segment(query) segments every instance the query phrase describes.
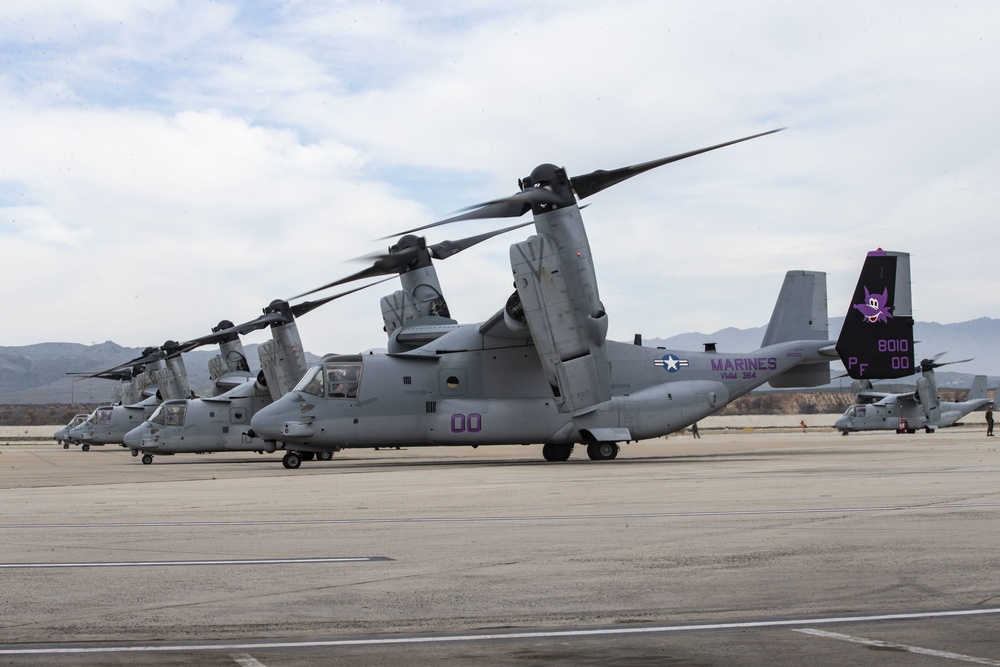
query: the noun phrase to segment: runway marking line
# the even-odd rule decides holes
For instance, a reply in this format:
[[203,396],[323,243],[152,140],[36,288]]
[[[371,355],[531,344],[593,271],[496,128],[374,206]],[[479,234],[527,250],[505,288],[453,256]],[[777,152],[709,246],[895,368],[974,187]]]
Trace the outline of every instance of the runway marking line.
[[219,651],[236,652],[269,649],[290,649],[404,645],[528,639],[582,638],[722,630],[741,630],[823,625],[968,617],[1000,614],[1000,608],[987,608],[827,617],[663,626],[493,633],[351,639],[229,642],[194,644],[160,644],[152,645],[31,648],[0,648],[0,656],[47,655],[61,655]]
[[240,654],[231,656],[236,663],[242,667],[266,667],[265,665],[249,654]]
[[207,565],[238,565],[331,563],[377,562],[387,562],[395,559],[384,556],[368,556],[364,557],[334,557],[300,558],[248,559],[201,560],[149,561],[93,562],[39,563],[0,563],[0,569],[36,569],[69,568],[122,567],[196,566]]
[[874,640],[843,634],[808,628],[792,630],[800,633],[870,646],[902,650],[907,652],[985,665],[1000,666],[1000,660],[996,660],[943,651],[879,640]]

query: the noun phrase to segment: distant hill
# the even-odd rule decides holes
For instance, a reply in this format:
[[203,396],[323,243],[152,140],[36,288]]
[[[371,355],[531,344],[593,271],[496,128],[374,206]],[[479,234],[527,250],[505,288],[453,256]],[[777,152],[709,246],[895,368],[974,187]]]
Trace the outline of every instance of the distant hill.
[[[96,345],[86,345],[74,343],[44,343],[13,347],[0,347],[0,404],[103,403],[110,401],[115,382],[107,379],[82,378],[67,375],[67,373],[92,373],[141,356],[144,348],[130,348],[109,341]],[[219,353],[217,349],[186,352],[183,357],[191,386],[196,393],[205,393],[210,384],[208,365],[209,359]],[[247,344],[245,348],[252,371],[259,371],[257,344]],[[320,358],[306,352],[307,362],[312,363]]]
[[[93,372],[141,356],[142,348],[128,348],[109,341],[96,345],[69,343],[42,343],[24,346],[0,347],[0,404],[93,403],[107,402],[111,399],[113,383],[109,380],[93,379],[76,379],[66,374],[73,372]],[[941,361],[954,361],[974,357],[972,361],[937,371],[941,387],[969,388],[974,374],[985,374],[990,377],[989,388],[995,388],[1000,377],[1000,319],[980,318],[972,321],[950,324],[919,322],[915,324],[917,360],[942,353]],[[711,333],[692,332],[666,338],[647,338],[643,345],[681,350],[701,350],[705,342],[714,342],[720,352],[751,351],[758,348],[766,326],[747,329],[728,328]],[[195,392],[209,387],[208,361],[218,350],[195,350],[184,355],[185,365]],[[257,344],[247,344],[246,351],[253,370],[259,370]],[[830,323],[831,339],[836,339],[844,318],[833,318]],[[903,379],[892,385],[898,392],[913,384],[914,379]],[[838,388],[845,386],[844,380],[835,380],[827,387]],[[844,371],[841,364],[833,363],[834,376]],[[320,358],[307,352],[307,359],[312,363]]]

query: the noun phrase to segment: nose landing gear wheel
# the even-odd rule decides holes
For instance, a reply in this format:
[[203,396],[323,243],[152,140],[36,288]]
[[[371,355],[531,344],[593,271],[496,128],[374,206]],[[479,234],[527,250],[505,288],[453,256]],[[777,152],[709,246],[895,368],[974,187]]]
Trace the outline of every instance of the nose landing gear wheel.
[[90,445],[88,444],[83,444],[81,448],[82,448],[83,451],[89,451],[90,449]]
[[142,463],[146,465],[148,465],[152,463],[153,459],[153,457],[149,454],[145,454],[142,458]]
[[287,452],[282,459],[283,466],[287,469],[296,469],[300,467],[302,459],[298,453],[294,452]]

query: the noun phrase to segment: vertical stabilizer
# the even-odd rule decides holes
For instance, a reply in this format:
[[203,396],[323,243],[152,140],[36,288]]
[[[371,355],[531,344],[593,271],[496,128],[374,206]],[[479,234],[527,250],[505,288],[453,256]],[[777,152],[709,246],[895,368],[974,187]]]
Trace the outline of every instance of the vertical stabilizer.
[[974,379],[968,395],[966,398],[967,401],[987,399],[987,376],[983,375],[975,375]]
[[[826,273],[799,270],[787,272],[771,317],[762,341],[762,347],[797,340],[829,340],[827,309]],[[771,379],[768,383],[775,388],[822,386],[830,381],[829,362],[809,364],[801,364]]]
[[913,349],[913,325],[909,257],[908,253],[888,252],[880,249],[868,253],[836,347],[837,352],[851,377],[855,379],[890,379],[908,376],[915,372]]

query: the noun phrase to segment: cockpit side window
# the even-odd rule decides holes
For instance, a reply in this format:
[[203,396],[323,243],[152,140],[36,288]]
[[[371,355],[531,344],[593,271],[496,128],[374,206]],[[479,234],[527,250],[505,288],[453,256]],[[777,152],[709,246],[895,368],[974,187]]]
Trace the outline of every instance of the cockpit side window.
[[182,404],[177,405],[168,405],[164,406],[164,421],[166,426],[183,426],[185,417],[186,405]]
[[333,398],[341,398],[352,399],[357,398],[358,394],[362,366],[360,362],[350,362],[346,363],[326,363],[327,392],[326,396]]
[[297,391],[321,397],[325,397],[324,367],[321,364],[311,368],[295,387]]

